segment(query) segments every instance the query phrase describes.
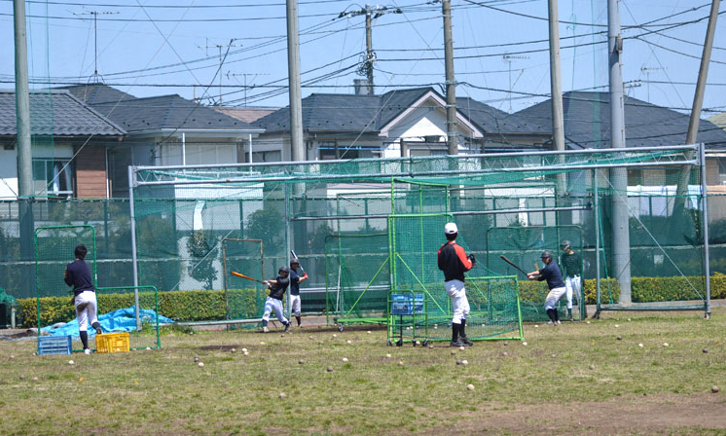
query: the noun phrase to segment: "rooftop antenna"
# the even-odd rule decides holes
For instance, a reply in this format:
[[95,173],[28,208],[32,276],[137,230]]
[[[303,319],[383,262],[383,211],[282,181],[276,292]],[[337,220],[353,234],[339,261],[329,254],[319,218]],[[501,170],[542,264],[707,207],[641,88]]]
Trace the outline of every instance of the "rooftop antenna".
[[529,56],[520,56],[507,54],[503,54],[502,59],[506,62],[508,62],[509,76],[509,108],[508,113],[512,113],[513,109],[512,104],[512,61],[518,60],[529,59]]
[[94,73],[92,78],[96,83],[100,82],[99,78],[97,61],[98,63],[97,38],[97,19],[98,15],[112,15],[119,14],[119,12],[113,11],[103,12],[105,11],[97,11],[93,10],[95,11],[91,11],[80,13],[74,13],[74,15],[79,16],[85,16],[89,15],[93,16],[94,26]]
[[252,79],[253,80],[258,76],[268,76],[271,74],[261,73],[233,73],[229,70],[226,75],[228,79],[240,76],[243,76],[244,80],[244,101],[243,106],[247,108],[247,93],[248,89],[247,78],[249,76],[253,76]]
[[642,66],[640,70],[646,75],[647,91],[647,101],[650,102],[650,82],[649,77],[651,73],[659,71],[665,70],[668,68],[666,67],[650,67]]
[[233,45],[235,39],[231,39],[229,43],[226,45],[221,44],[209,45],[209,38],[205,38],[205,46],[198,46],[198,48],[205,49],[205,55],[208,56],[208,49],[213,48],[217,48],[219,55],[219,73],[217,74],[219,78],[219,99],[216,105],[221,106],[222,104],[222,80],[223,72],[222,74],[223,62],[223,54],[222,49],[226,47],[226,48],[237,47],[241,47],[241,45]]

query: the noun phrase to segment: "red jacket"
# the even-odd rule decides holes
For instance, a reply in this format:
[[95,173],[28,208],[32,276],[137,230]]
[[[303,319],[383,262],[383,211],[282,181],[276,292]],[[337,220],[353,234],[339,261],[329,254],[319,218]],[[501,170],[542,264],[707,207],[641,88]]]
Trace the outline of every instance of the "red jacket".
[[463,248],[452,241],[450,241],[443,245],[438,252],[438,268],[444,272],[445,281],[456,280],[464,281],[464,272],[471,270],[473,266],[472,262],[467,257]]

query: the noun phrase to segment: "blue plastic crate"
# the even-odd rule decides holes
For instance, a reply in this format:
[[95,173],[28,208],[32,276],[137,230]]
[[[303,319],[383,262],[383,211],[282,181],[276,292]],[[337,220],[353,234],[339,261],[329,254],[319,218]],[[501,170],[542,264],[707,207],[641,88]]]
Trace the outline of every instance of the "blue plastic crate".
[[38,340],[38,355],[51,355],[72,354],[72,336],[68,335],[66,336],[61,336],[39,337]]

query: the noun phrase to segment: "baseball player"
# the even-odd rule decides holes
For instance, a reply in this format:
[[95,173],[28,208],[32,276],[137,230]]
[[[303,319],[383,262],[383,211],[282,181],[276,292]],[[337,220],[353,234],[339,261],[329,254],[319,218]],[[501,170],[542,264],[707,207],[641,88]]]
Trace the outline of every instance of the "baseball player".
[[275,279],[262,282],[269,287],[270,293],[266,300],[263,318],[263,334],[269,331],[267,327],[271,312],[274,311],[278,319],[285,327],[286,333],[290,327],[290,323],[285,317],[283,311],[283,298],[289,284],[290,284],[289,269],[287,266],[281,266],[278,271],[278,275]]
[[69,286],[73,286],[74,296],[72,300],[75,308],[79,325],[79,332],[85,354],[92,354],[88,346],[88,336],[87,329],[89,321],[97,334],[102,334],[101,326],[97,319],[97,301],[89,267],[85,260],[88,250],[84,245],[78,245],[75,249],[75,261],[67,265],[64,275],[65,283]]
[[295,317],[297,322],[297,326],[301,328],[301,308],[300,287],[300,283],[309,278],[307,274],[300,265],[298,257],[290,260],[290,296],[291,312]]
[[452,330],[452,339],[450,343],[451,347],[470,346],[474,343],[469,340],[465,333],[466,319],[470,311],[470,307],[466,295],[464,283],[464,273],[472,269],[477,262],[473,254],[467,256],[463,248],[455,243],[458,235],[458,229],[455,223],[446,223],[444,231],[447,242],[438,251],[438,268],[444,272],[445,280],[445,288],[451,300],[453,309]]
[[550,319],[548,325],[559,325],[560,323],[557,311],[556,305],[559,300],[566,292],[566,288],[562,279],[562,275],[560,269],[557,264],[553,259],[553,254],[548,250],[544,250],[541,255],[542,260],[545,264],[544,268],[540,270],[528,273],[527,276],[530,280],[537,280],[539,281],[546,280],[549,290],[545,303],[545,309]]
[[572,321],[573,293],[577,298],[579,304],[581,296],[581,283],[582,261],[581,257],[572,249],[570,240],[563,240],[561,244],[561,248],[563,252],[560,258],[560,264],[563,269],[565,280],[568,317]]

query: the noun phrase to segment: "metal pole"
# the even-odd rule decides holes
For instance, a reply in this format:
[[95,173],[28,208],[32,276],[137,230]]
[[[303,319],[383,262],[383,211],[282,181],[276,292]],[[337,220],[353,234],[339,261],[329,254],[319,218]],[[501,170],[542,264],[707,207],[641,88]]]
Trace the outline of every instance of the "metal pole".
[[366,70],[368,83],[368,95],[374,95],[373,57],[374,58],[372,39],[372,11],[370,6],[366,4],[365,9],[366,40],[367,66]]
[[[615,168],[610,171],[611,182],[613,187],[612,208],[613,212],[612,221],[613,261],[615,276],[619,281],[621,290],[619,302],[623,304],[631,304],[631,274],[628,207],[627,202],[627,170],[623,168]],[[622,74],[620,59],[623,47],[618,6],[618,0],[608,0],[608,39],[609,61],[610,113],[610,120],[612,148],[625,148],[624,98]]]
[[[710,256],[709,233],[709,219],[708,196],[708,192],[706,172],[705,144],[702,143],[700,147],[700,160],[702,205],[704,248],[704,270],[706,293],[705,317],[710,319],[711,311],[711,293],[710,270]],[[713,3],[717,3],[717,0]]]
[[[564,123],[561,78],[559,30],[558,9],[558,0],[548,0],[549,26],[550,67],[551,85],[551,92],[552,96],[551,100],[553,120],[553,138],[555,151],[565,151],[565,144]],[[557,189],[561,196],[566,192],[566,181],[567,175],[564,173],[557,173]]]
[[98,56],[97,51],[97,20],[98,12],[94,11],[92,12],[91,12],[94,18],[94,77],[98,76],[97,61]]
[[248,134],[249,152],[249,163],[252,163],[253,156],[252,147],[252,137],[251,133],[249,134]]
[[186,133],[182,132],[181,140],[182,144],[182,165],[186,165],[186,149],[185,134]]
[[442,0],[442,7],[444,26],[445,71],[446,81],[446,119],[448,150],[448,155],[458,155],[458,140],[456,110],[456,84],[454,72],[454,54],[452,32],[452,23],[451,0]]
[[[600,235],[601,230],[600,225],[599,191],[599,170],[595,169],[594,172],[593,184],[594,200],[594,207],[593,211],[595,224],[595,228],[596,248],[595,252],[596,274],[596,317],[599,313],[601,304],[601,280]],[[584,290],[584,277],[583,279],[582,285]]]
[[301,97],[300,66],[297,3],[296,0],[286,0],[287,32],[288,70],[291,138],[291,161],[297,162],[303,160],[303,136],[302,113]]
[[28,199],[34,196],[31,139],[30,110],[28,75],[27,48],[25,2],[21,0],[14,0],[14,22],[15,62],[15,86],[16,108],[17,138],[17,163],[19,194],[21,198]]
[[[696,144],[700,119],[704,97],[706,84],[712,51],[715,31],[719,10],[720,0],[713,0],[712,2],[708,26],[703,48],[699,72],[686,139],[686,144]],[[691,166],[684,165],[679,172],[679,177],[674,204],[674,213],[681,214],[684,208],[687,194],[688,183],[690,178]]]
[[135,311],[134,309],[137,330],[141,330],[141,324],[139,311],[138,272],[137,248],[135,214],[134,197],[134,189],[136,185],[135,174],[135,167],[129,165],[128,170],[129,196],[131,244],[132,266],[134,294]]

